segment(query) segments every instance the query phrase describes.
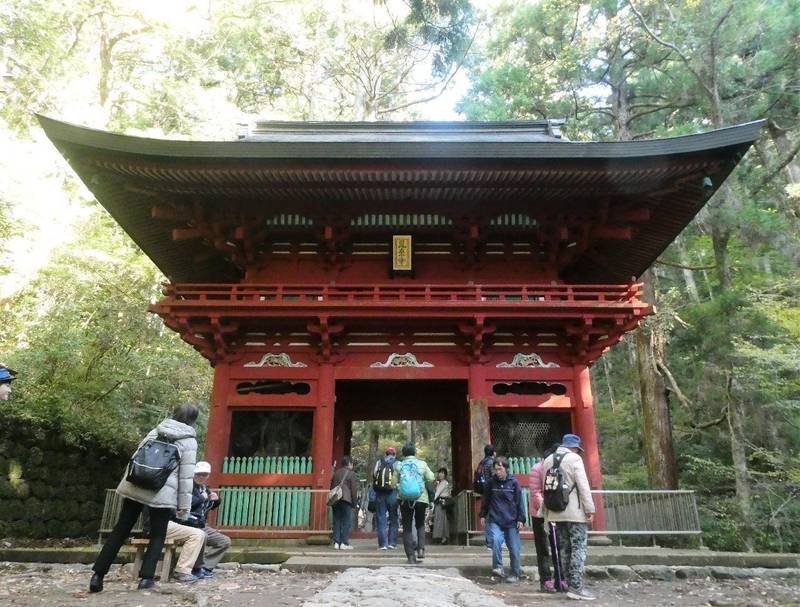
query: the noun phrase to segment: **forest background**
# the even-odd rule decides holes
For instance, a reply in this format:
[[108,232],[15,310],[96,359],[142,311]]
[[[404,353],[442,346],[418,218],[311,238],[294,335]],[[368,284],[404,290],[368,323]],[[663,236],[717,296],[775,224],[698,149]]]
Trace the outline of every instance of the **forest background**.
[[[0,6],[0,276],[0,361],[22,372],[0,419],[21,418],[57,431],[77,447],[91,443],[124,448],[180,401],[207,403],[212,375],[206,361],[144,309],[159,297],[162,275],[99,206],[44,137],[33,112],[99,128],[141,135],[196,139],[235,139],[238,125],[259,118],[302,120],[519,119],[567,117],[564,133],[573,140],[629,140],[694,133],[758,119],[767,120],[762,136],[723,188],[642,278],[658,313],[601,359],[592,370],[605,484],[608,488],[679,487],[697,490],[706,544],[714,548],[800,551],[800,201],[800,2],[796,0],[519,0],[478,3],[467,0],[169,0],[8,0]],[[414,437],[433,464],[442,462],[449,429],[433,423],[370,422],[357,426],[353,453],[363,462],[375,457],[377,447]]]

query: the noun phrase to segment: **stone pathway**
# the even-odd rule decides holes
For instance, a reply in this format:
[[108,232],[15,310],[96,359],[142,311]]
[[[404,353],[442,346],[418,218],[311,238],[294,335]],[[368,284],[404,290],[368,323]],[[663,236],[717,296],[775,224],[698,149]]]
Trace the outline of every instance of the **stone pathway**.
[[343,607],[348,606],[369,607],[506,607],[505,603],[471,581],[460,575],[456,569],[432,569],[400,567],[384,567],[377,569],[351,568],[338,575],[329,586],[304,603],[302,607]]

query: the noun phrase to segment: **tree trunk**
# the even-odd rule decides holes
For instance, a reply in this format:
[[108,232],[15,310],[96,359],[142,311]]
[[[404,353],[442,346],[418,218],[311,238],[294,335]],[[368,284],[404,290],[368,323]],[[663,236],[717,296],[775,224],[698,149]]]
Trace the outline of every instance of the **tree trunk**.
[[369,444],[367,468],[367,480],[368,484],[371,483],[372,475],[377,459],[380,456],[379,451],[380,429],[378,423],[372,422],[369,428]]
[[700,301],[699,292],[694,276],[693,271],[687,268],[690,267],[687,249],[683,240],[680,236],[676,241],[676,242],[680,263],[685,266],[682,270],[683,277],[688,295],[692,302],[697,303]]
[[754,548],[751,506],[751,491],[747,461],[743,421],[744,415],[741,402],[731,394],[732,379],[729,379],[728,402],[728,421],[733,465],[735,478],[737,503],[743,520],[743,537],[745,548],[748,552],[752,552]]
[[720,225],[721,221],[712,219],[711,234],[712,238],[712,242],[716,265],[716,272],[719,283],[719,287],[722,292],[729,290],[732,286],[732,277],[729,263],[728,244],[731,234],[729,230]]
[[[639,379],[644,451],[650,485],[654,488],[665,489],[676,489],[678,485],[673,443],[671,418],[664,380],[658,369],[658,362],[663,359],[663,338],[650,322],[645,322],[636,333],[636,344],[637,364]],[[649,269],[642,277],[645,288],[645,298],[652,303],[654,296],[654,289],[652,283],[652,273]]]
[[609,396],[609,400],[610,406],[612,411],[614,411],[616,406],[615,397],[612,383],[611,374],[611,364],[607,355],[601,357],[602,364],[608,392]]

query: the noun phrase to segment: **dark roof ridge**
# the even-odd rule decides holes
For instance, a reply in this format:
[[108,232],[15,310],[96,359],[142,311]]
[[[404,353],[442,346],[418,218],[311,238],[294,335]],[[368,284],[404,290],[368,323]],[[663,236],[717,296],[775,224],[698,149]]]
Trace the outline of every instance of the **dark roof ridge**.
[[53,141],[126,154],[179,158],[256,159],[406,159],[437,158],[498,160],[503,159],[618,159],[683,154],[753,143],[766,121],[759,120],[714,130],[703,133],[648,140],[604,142],[568,142],[556,139],[529,141],[446,140],[406,141],[300,141],[204,141],[163,139],[126,135],[75,125],[37,114],[37,118],[48,136]]

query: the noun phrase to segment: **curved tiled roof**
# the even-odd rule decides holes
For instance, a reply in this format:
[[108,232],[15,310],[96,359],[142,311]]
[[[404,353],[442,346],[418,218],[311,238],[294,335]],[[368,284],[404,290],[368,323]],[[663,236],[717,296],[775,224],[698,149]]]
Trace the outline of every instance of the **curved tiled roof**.
[[[548,222],[602,217],[611,229],[629,230],[629,239],[611,241],[600,238],[563,268],[562,277],[573,282],[618,283],[642,273],[688,223],[729,174],[759,134],[763,122],[755,122],[701,134],[648,141],[578,143],[559,139],[556,121],[502,123],[261,123],[245,140],[221,142],[179,141],[133,137],[80,127],[39,116],[45,132],[105,208],[169,278],[181,282],[235,281],[240,271],[220,255],[207,255],[208,249],[200,240],[174,241],[171,234],[175,224],[151,219],[153,205],[198,205],[212,212],[254,213],[274,218],[296,214],[305,218],[335,214],[354,219],[366,213],[389,217],[408,213],[413,226],[427,216],[482,217],[489,229],[532,230]],[[270,227],[292,228],[287,219],[267,220]],[[623,218],[638,213],[639,219],[631,225]],[[306,218],[295,227],[310,230]],[[371,220],[362,227],[380,228]]]

